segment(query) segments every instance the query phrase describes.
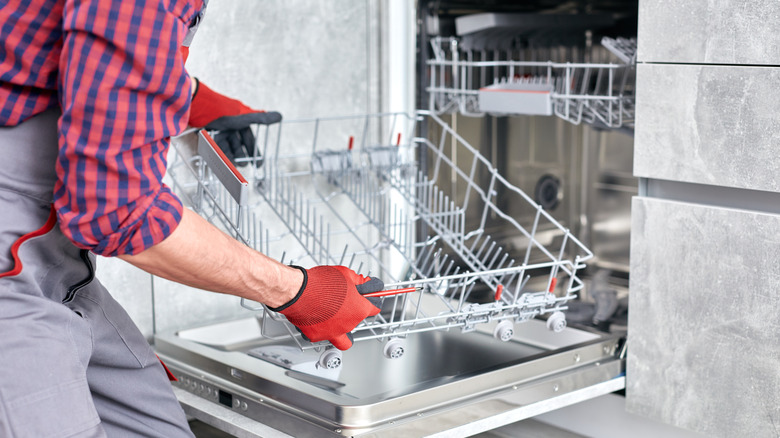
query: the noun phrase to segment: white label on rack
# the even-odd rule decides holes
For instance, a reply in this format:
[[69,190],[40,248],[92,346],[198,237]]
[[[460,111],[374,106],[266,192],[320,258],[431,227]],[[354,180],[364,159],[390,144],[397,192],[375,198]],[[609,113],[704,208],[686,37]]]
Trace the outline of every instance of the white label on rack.
[[486,112],[497,113],[533,115],[553,115],[551,94],[553,90],[552,86],[546,83],[536,83],[532,81],[520,81],[495,84],[487,87],[480,88],[478,92],[479,109]]

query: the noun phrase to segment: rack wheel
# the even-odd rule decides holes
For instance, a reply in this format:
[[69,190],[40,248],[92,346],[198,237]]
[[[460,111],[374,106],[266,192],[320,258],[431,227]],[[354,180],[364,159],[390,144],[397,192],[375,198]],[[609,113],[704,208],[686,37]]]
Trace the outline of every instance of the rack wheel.
[[334,369],[339,368],[342,364],[342,354],[340,350],[329,348],[323,352],[320,356],[318,364],[321,367],[327,369]]
[[384,354],[386,358],[391,359],[397,359],[403,356],[405,352],[405,342],[401,339],[397,338],[393,338],[388,341],[385,345],[384,350]]
[[512,321],[507,320],[503,320],[497,324],[494,330],[493,335],[496,339],[506,342],[512,339],[514,335],[514,330]]
[[566,328],[567,324],[565,314],[559,311],[556,311],[548,318],[547,323],[547,328],[557,333],[562,331]]

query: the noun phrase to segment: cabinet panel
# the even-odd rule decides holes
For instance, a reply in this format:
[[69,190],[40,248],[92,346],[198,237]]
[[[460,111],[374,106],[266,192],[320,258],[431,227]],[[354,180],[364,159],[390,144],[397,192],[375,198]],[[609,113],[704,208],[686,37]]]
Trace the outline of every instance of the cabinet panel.
[[635,135],[635,151],[634,172],[636,176],[768,191],[780,191],[780,156],[777,152],[780,130],[780,68],[679,65],[645,65],[638,65],[637,80],[637,119]]
[[780,274],[780,216],[767,214],[644,198],[634,198],[632,206],[631,290],[627,370],[627,409],[631,412],[711,436],[777,436],[780,421],[780,336],[780,296],[777,292]]
[[686,1],[668,0],[640,0],[638,18],[638,58],[640,62],[661,62],[780,65],[780,2],[769,0],[736,1],[728,0]]

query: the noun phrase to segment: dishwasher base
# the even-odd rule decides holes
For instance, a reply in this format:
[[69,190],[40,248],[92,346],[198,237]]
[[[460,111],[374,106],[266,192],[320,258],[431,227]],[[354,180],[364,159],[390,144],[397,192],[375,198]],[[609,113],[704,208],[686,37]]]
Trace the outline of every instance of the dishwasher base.
[[408,339],[407,352],[401,359],[385,359],[381,353],[381,342],[357,344],[344,354],[344,363],[337,377],[324,378],[294,371],[251,356],[247,352],[272,341],[243,335],[217,344],[209,327],[156,336],[156,350],[179,380],[173,385],[189,414],[208,422],[219,422],[219,415],[203,413],[210,410],[241,415],[245,424],[257,423],[280,434],[329,436],[435,436],[441,434],[469,435],[494,428],[623,388],[624,361],[619,351],[622,341],[621,337],[568,328],[561,333],[548,332],[542,320],[519,324],[514,337],[507,343],[494,339],[488,329],[465,334],[459,331],[422,333]]

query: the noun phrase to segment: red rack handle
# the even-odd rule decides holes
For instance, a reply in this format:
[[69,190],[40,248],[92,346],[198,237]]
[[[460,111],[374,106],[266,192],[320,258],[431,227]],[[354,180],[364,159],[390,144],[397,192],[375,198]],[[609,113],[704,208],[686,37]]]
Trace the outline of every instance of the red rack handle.
[[420,290],[422,288],[414,287],[407,287],[409,288],[394,289],[390,290],[386,290],[362,294],[363,297],[372,298],[388,296],[401,294],[413,292]]

